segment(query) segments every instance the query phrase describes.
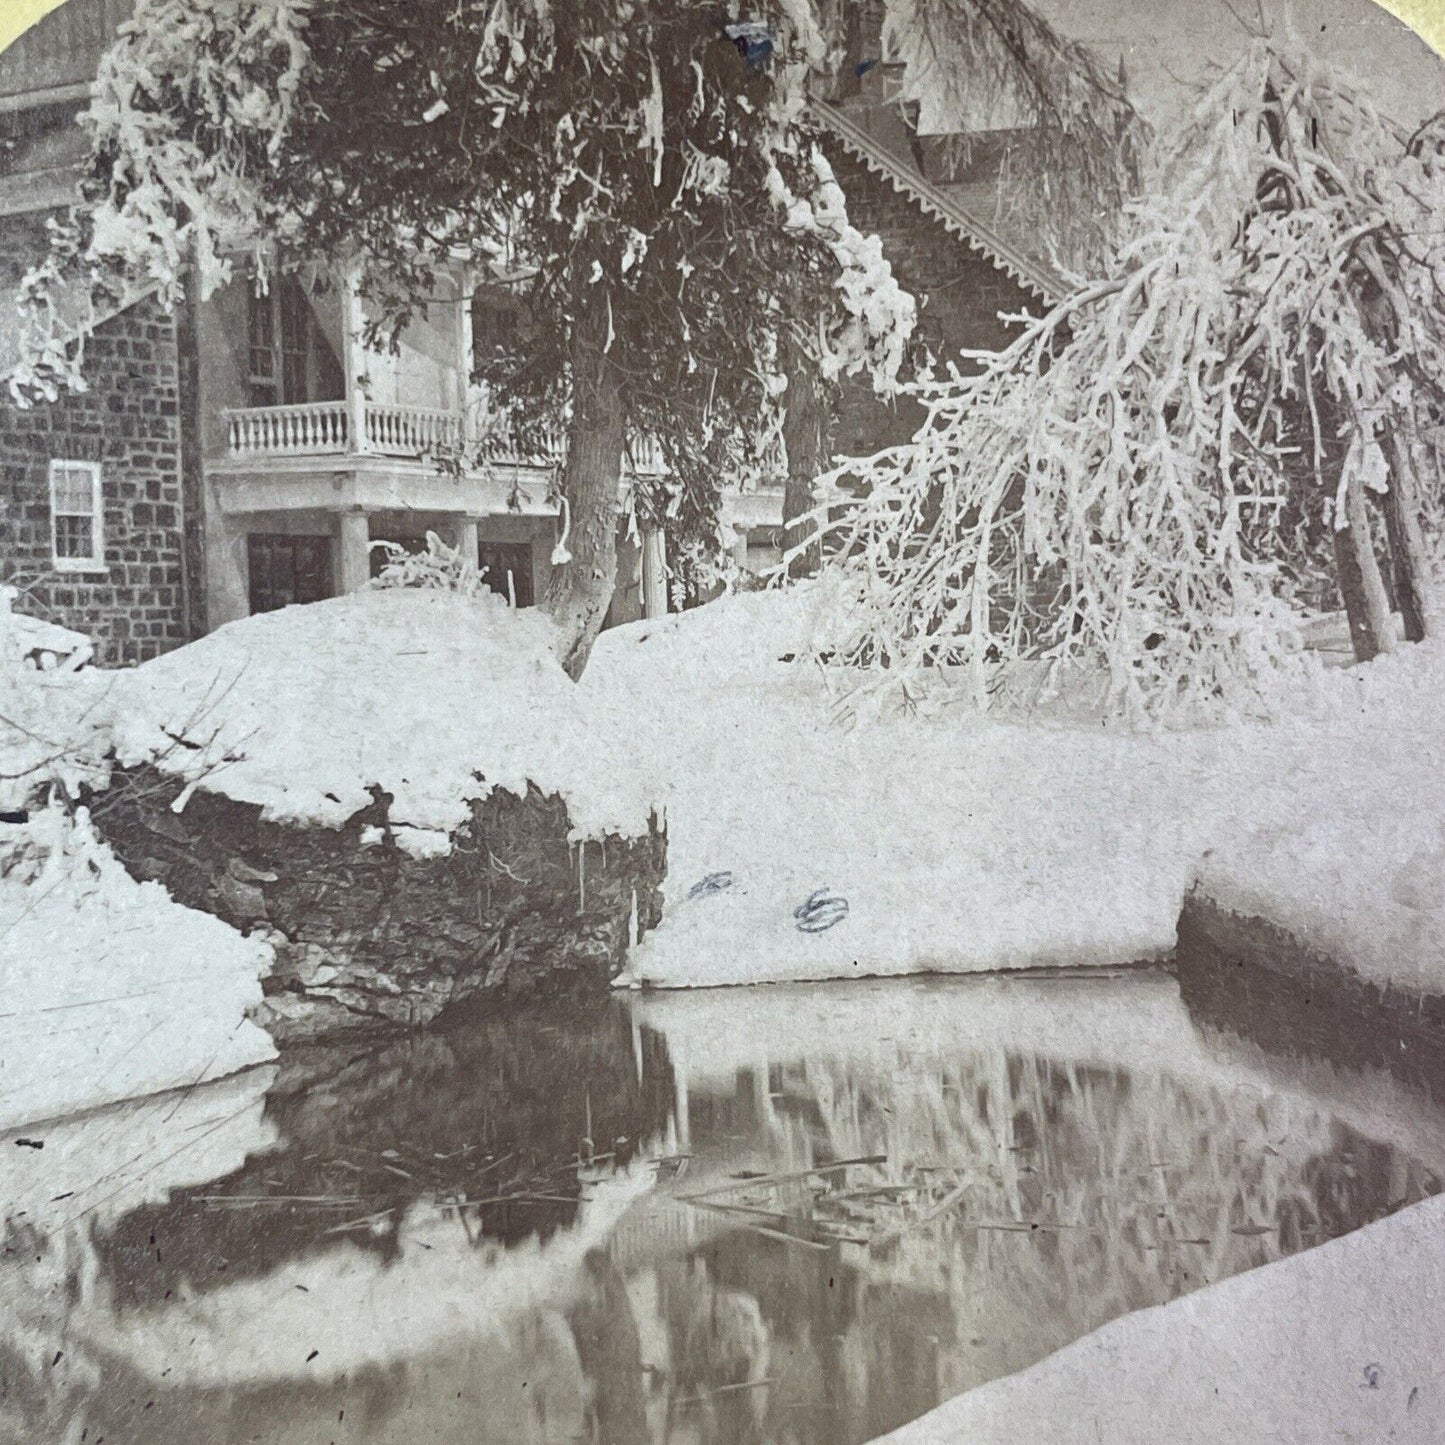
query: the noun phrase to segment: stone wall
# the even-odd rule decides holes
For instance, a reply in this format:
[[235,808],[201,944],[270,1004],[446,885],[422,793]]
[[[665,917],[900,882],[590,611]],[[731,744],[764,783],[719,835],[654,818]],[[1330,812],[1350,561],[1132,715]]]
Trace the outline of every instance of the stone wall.
[[[188,641],[194,627],[187,620],[180,384],[176,322],[154,300],[145,300],[101,326],[87,343],[84,373],[90,389],[22,410],[0,389],[0,579],[22,589],[16,608],[84,632],[96,640],[98,661],[110,665],[140,662]],[[53,566],[48,468],[52,459],[101,463],[104,506],[104,568],[93,572],[60,572]],[[12,280],[33,255],[35,218],[0,221],[0,281]]]
[[[278,967],[266,983],[267,1005],[258,1021],[279,1036],[313,1035],[355,1025],[419,1025],[512,998],[562,998],[604,990],[624,965],[630,935],[660,922],[666,838],[656,827],[648,837],[568,844],[569,818],[563,800],[532,789],[524,799],[500,789],[474,805],[449,857],[422,860],[400,851],[387,829],[389,798],[383,794],[340,829],[296,827],[261,821],[258,807],[200,791],[176,814],[170,809],[180,790],[176,782],[148,767],[118,772],[110,789],[90,802],[98,828],[134,877],[159,881],[183,904],[215,914],[244,932],[260,932],[278,947]],[[364,842],[366,829],[379,831],[380,842]]]

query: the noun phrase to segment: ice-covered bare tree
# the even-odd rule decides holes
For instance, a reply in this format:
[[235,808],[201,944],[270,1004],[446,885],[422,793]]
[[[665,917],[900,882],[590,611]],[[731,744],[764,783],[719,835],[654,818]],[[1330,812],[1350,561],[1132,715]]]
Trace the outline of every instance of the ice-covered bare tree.
[[826,63],[828,43],[811,0],[762,0],[742,18],[736,6],[690,0],[143,0],[103,64],[90,117],[96,159],[88,203],[31,286],[34,365],[21,384],[41,389],[75,380],[79,369],[56,321],[60,279],[82,273],[98,291],[140,277],[176,299],[192,266],[202,293],[228,277],[234,257],[263,248],[268,265],[351,269],[385,333],[402,325],[441,267],[498,255],[525,275],[529,322],[486,366],[496,400],[521,417],[565,416],[569,446],[561,488],[570,506],[570,559],[556,572],[544,602],[558,624],[563,665],[580,673],[614,592],[617,490],[628,442],[648,438],[660,446],[671,474],[638,498],[639,508],[684,537],[716,533],[719,478],[753,461],[781,382],[777,341],[787,316],[807,316],[820,375],[867,368],[883,388],[895,377],[914,314],[876,245],[851,227],[804,105],[807,77]]
[[851,599],[831,644],[913,687],[962,670],[980,704],[1011,666],[1032,659],[1059,684],[1071,674],[1106,678],[1113,705],[1135,715],[1252,706],[1297,652],[1297,615],[1289,589],[1312,530],[1332,537],[1337,574],[1360,658],[1392,645],[1385,591],[1371,541],[1372,494],[1385,518],[1397,597],[1412,639],[1433,629],[1421,540],[1422,506],[1440,510],[1433,451],[1445,380],[1445,171],[1429,128],[1410,143],[1340,75],[1261,38],[1203,94],[1185,135],[1160,151],[1115,259],[998,355],[975,355],[976,374],[952,373],[916,388],[928,416],[913,443],[857,464],[871,490],[834,537]]
[[[838,69],[845,89],[855,69],[869,67],[883,50],[903,58],[903,72],[893,100],[916,118],[926,100],[931,116],[951,129],[947,147],[966,151],[974,129],[991,117],[1007,117],[1010,137],[998,199],[1064,271],[1089,267],[1109,253],[1125,203],[1135,192],[1148,128],[1129,101],[1121,80],[1106,73],[1089,50],[1060,34],[1024,0],[894,0],[872,6],[863,0],[837,0],[825,22],[838,43]],[[784,513],[794,554],[794,573],[813,571],[817,553],[808,516],[818,476],[830,466],[836,393],[814,364],[806,331],[798,330],[787,340],[783,367],[789,383],[781,401],[788,474]]]

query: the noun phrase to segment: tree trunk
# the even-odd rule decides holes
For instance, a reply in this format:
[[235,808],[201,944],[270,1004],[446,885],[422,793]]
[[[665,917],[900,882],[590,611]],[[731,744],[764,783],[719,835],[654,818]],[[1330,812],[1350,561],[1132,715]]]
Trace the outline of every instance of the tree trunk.
[[828,441],[832,419],[815,365],[791,339],[786,344],[788,386],[784,394],[785,406],[782,431],[787,467],[783,507],[785,551],[809,542],[808,547],[789,563],[789,576],[795,578],[813,575],[821,564],[821,549],[816,539],[816,524],[800,521],[814,506],[812,489],[828,458]]
[[1394,587],[1407,641],[1417,642],[1435,634],[1438,627],[1428,586],[1429,573],[1415,492],[1413,469],[1407,447],[1393,431],[1386,429],[1384,446],[1390,470],[1390,482],[1383,503],[1391,552]]
[[572,341],[573,400],[563,484],[570,524],[566,545],[571,557],[553,572],[543,605],[559,628],[558,658],[573,680],[581,676],[614,594],[617,569],[616,543],[618,497],[624,452],[624,434],[619,373],[605,346],[605,312],[600,329],[594,308],[592,317],[578,317]]
[[1392,651],[1394,644],[1391,613],[1372,543],[1363,484],[1357,476],[1346,488],[1346,526],[1334,530],[1334,545],[1339,583],[1347,614],[1356,662],[1368,662],[1381,653]]

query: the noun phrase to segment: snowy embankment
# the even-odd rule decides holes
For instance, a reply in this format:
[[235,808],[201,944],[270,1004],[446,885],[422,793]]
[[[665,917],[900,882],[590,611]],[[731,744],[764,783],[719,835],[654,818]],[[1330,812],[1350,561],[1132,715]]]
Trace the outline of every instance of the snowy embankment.
[[1316,1445],[1320,1442],[1436,1441],[1445,1436],[1445,1360],[1439,1348],[1445,1290],[1445,1199],[1436,1197],[1320,1247],[1203,1289],[1163,1306],[1124,1316],[1020,1373],[970,1391],[883,1438],[890,1445],[1031,1445],[1044,1440],[1056,1445],[1154,1445],[1166,1439],[1176,1445]]
[[423,856],[447,850],[449,835],[469,819],[469,801],[500,787],[525,796],[528,782],[566,801],[576,837],[646,833],[650,800],[637,785],[635,760],[609,746],[553,656],[551,625],[538,610],[514,611],[490,591],[471,597],[436,590],[382,589],[249,617],[115,679],[112,728],[120,763],[151,762],[165,772],[241,802],[258,804],[265,820],[336,827],[372,802],[373,786],[393,796],[390,814],[400,846]]
[[1317,747],[1293,775],[1242,799],[1237,824],[1214,839],[1197,872],[1200,894],[1230,912],[1266,919],[1294,936],[1305,949],[1328,957],[1375,985],[1445,995],[1445,708],[1445,642],[1412,646],[1327,681],[1335,713],[1300,739]]
[[652,788],[667,804],[669,867],[663,923],[639,947],[627,981],[662,987],[1028,966],[1124,963],[1168,954],[1184,895],[1204,863],[1215,878],[1242,871],[1270,906],[1297,901],[1301,916],[1314,917],[1323,894],[1343,927],[1336,946],[1353,949],[1388,909],[1422,967],[1445,989],[1445,918],[1400,903],[1416,871],[1432,876],[1437,820],[1445,817],[1445,712],[1428,702],[1445,681],[1445,654],[1421,647],[1368,669],[1320,674],[1280,723],[1141,735],[1084,723],[983,720],[961,708],[929,717],[896,715],[847,730],[836,721],[840,679],[802,660],[811,632],[815,590],[739,595],[696,611],[603,634],[581,687],[650,768]]
[[47,791],[103,784],[114,675],[85,667],[90,645],[76,634],[9,612],[10,596],[0,592],[0,809],[12,819],[0,824],[0,1129],[214,1078],[275,1057],[271,1039],[244,1016],[261,999],[261,976],[270,963],[270,950],[206,914],[179,907],[159,886],[135,882],[95,834],[83,810],[73,820],[58,804],[44,805]]
[[271,1039],[245,1016],[262,998],[260,978],[270,962],[269,946],[247,939],[214,917],[176,905],[159,885],[135,882],[93,832],[83,814],[75,823],[53,807],[20,824],[0,827],[0,1129],[168,1089],[209,1081],[276,1056]]
[[[487,591],[473,598],[435,591],[388,589],[249,618],[132,671],[108,672],[86,667],[84,638],[11,613],[0,597],[0,656],[9,695],[0,724],[0,810],[32,810],[30,821],[0,826],[0,1125],[15,1124],[209,1079],[275,1056],[271,1039],[246,1017],[259,1004],[272,950],[207,913],[181,907],[157,884],[135,882],[81,814],[73,825],[60,808],[40,806],[49,788],[105,787],[112,759],[127,767],[146,763],[182,782],[260,807],[266,819],[334,828],[371,803],[373,787],[390,794],[395,841],[421,858],[445,852],[474,800],[500,787],[525,796],[529,783],[565,799],[575,837],[646,834],[652,803],[634,755],[614,749],[553,657],[551,628],[539,612],[515,612]],[[50,662],[72,655],[76,664],[36,668],[38,655]]]

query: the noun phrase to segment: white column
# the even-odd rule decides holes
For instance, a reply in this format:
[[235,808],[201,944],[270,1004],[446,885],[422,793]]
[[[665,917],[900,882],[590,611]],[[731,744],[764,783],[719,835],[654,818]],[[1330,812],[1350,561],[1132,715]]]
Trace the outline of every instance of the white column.
[[343,313],[342,318],[343,364],[349,431],[349,450],[358,453],[368,451],[366,421],[366,396],[360,382],[367,371],[367,354],[363,343],[364,311],[354,268],[349,268],[344,276],[342,290]]
[[463,560],[474,566],[479,564],[479,532],[478,519],[471,517],[463,517],[457,527],[457,546]]
[[732,555],[734,561],[740,570],[746,570],[748,559],[748,540],[747,533],[744,529],[735,527],[733,532]]
[[457,404],[464,416],[464,439],[470,442],[472,422],[469,403],[472,371],[474,364],[474,342],[472,308],[473,273],[470,268],[463,268],[459,281],[460,293],[458,321],[459,367]]
[[666,545],[664,533],[659,529],[650,529],[643,532],[642,547],[642,596],[644,617],[650,619],[667,616],[668,606],[666,579]]
[[370,581],[369,520],[365,512],[355,511],[340,513],[339,520],[338,590],[342,594],[350,594],[364,589]]

